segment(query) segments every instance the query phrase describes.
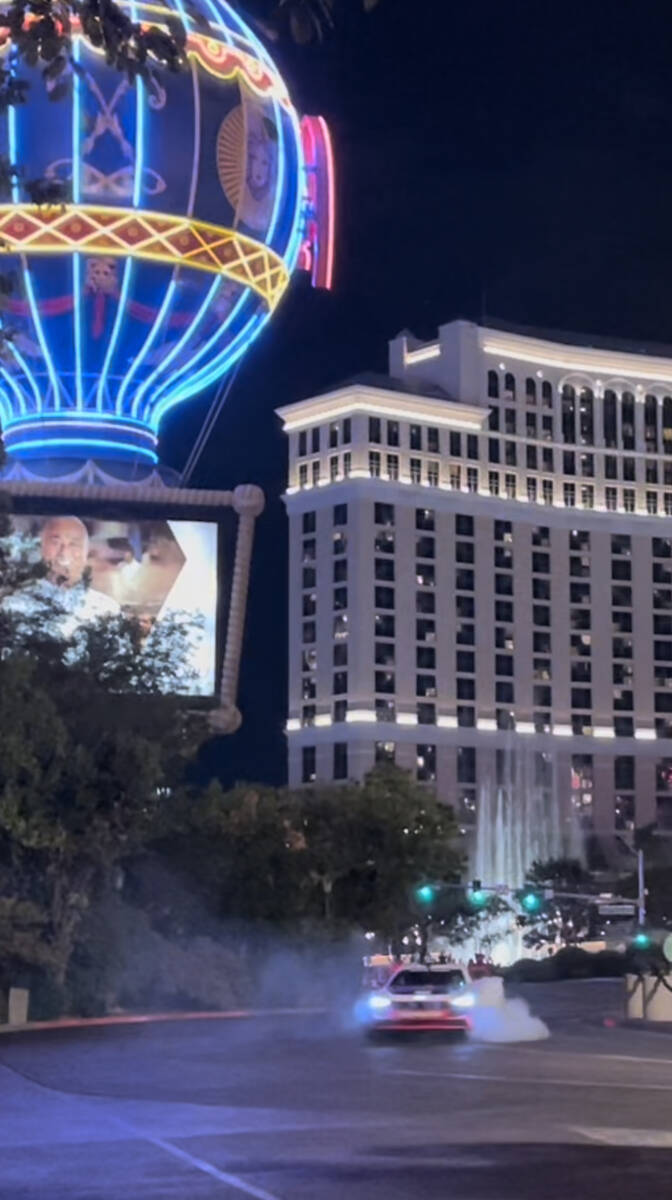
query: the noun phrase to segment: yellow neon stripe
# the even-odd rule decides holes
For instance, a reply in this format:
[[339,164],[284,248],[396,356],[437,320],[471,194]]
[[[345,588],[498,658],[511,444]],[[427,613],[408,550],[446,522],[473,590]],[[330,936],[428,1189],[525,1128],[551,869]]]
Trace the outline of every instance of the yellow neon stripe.
[[276,307],[290,280],[285,262],[270,248],[236,231],[209,223],[170,214],[95,205],[69,205],[63,209],[6,204],[0,206],[0,245],[6,253],[45,255],[76,251],[86,254],[134,258],[190,268],[224,276],[255,290],[272,311]]

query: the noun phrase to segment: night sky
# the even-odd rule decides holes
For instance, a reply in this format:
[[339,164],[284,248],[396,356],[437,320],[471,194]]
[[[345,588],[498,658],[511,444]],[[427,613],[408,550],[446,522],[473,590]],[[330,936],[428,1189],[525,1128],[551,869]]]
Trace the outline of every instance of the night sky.
[[[356,0],[342,0],[346,14],[338,30],[321,47],[274,49],[299,109],[327,117],[335,140],[339,225],[334,292],[315,294],[298,275],[278,314],[244,361],[192,483],[196,486],[228,488],[249,480],[264,486],[269,508],[258,524],[240,699],[245,725],[235,737],[208,745],[202,767],[230,783],[239,778],[283,783],[285,770],[286,620],[286,525],[280,497],[286,473],[286,449],[274,408],[319,392],[363,370],[386,370],[387,340],[406,328],[425,338],[457,316],[628,339],[640,345],[672,341],[672,10],[668,4],[591,2],[576,4],[380,0],[380,8],[367,19],[357,13]],[[164,432],[163,459],[179,468],[207,410],[207,397],[174,416]]]

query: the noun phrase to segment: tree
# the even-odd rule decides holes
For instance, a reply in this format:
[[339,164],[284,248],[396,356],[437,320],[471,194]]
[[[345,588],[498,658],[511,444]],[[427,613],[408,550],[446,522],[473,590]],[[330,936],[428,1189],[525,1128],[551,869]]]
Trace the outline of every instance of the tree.
[[459,878],[462,858],[455,847],[456,829],[451,813],[402,771],[389,767],[375,769],[362,784],[323,786],[297,791],[242,786],[226,794],[213,785],[176,818],[175,835],[162,843],[161,850],[182,880],[192,879],[208,911],[218,917],[296,927],[307,923],[329,930],[345,929],[376,930],[389,939],[398,936],[413,920],[412,890],[425,876],[445,881]]
[[589,932],[591,901],[562,893],[582,893],[589,895],[593,887],[591,875],[578,860],[560,858],[534,862],[526,874],[526,885],[538,892],[553,888],[553,897],[546,900],[542,896],[542,905],[538,914],[524,915],[519,916],[519,923],[526,928],[525,942],[529,947],[559,941],[563,944],[572,944],[585,939]]
[[0,657],[0,962],[44,967],[60,983],[65,977],[77,929],[96,889],[112,883],[120,862],[156,835],[166,796],[182,785],[185,764],[204,731],[200,721],[173,695],[163,693],[165,663],[170,660],[173,681],[184,646],[181,630],[176,625],[155,633],[152,648],[141,646],[138,625],[121,618],[83,625],[71,639],[58,634],[58,609],[45,620],[46,601],[38,622],[2,614],[3,653]]

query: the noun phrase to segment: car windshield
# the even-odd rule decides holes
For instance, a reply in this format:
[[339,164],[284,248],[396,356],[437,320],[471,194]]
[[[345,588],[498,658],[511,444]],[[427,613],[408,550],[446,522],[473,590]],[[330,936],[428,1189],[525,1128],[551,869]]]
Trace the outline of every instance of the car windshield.
[[465,982],[463,973],[459,969],[438,971],[424,970],[405,970],[396,975],[390,986],[390,990],[394,992],[401,992],[430,989],[434,992],[442,993],[452,991],[463,986]]

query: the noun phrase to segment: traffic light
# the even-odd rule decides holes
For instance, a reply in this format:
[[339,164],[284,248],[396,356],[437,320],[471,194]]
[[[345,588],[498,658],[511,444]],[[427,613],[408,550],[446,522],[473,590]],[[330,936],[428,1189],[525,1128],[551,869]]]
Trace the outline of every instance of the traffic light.
[[415,890],[415,897],[422,905],[430,905],[436,896],[436,888],[430,884],[424,884],[419,886]]
[[480,880],[473,880],[470,889],[467,894],[468,901],[474,909],[481,909],[487,904],[488,898],[487,894],[483,889]]
[[522,894],[520,898],[520,902],[525,912],[531,915],[535,915],[539,913],[543,906],[543,899],[537,892],[531,889],[526,889]]
[[640,929],[633,937],[632,944],[633,948],[637,950],[647,950],[651,948],[653,943],[650,935],[644,930]]

